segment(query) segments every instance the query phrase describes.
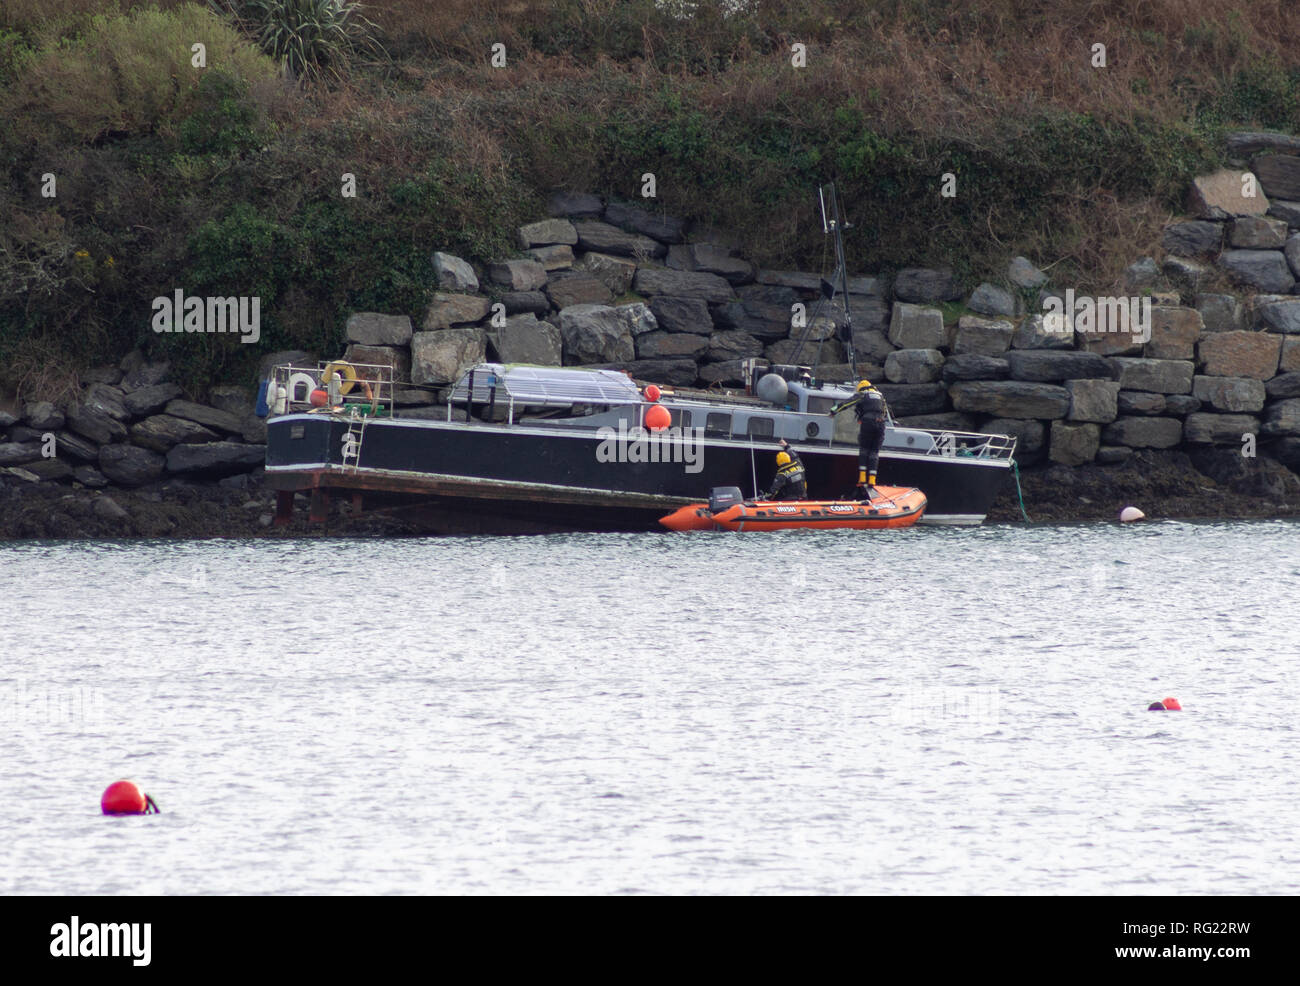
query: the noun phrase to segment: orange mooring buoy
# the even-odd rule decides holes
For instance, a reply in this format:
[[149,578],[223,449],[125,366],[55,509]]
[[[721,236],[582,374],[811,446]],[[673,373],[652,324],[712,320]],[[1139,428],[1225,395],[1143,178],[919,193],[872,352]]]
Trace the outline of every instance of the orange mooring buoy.
[[1163,699],[1163,704],[1166,710],[1175,711],[1181,711],[1182,709],[1181,705],[1177,699],[1173,697],[1167,697]]
[[129,815],[158,813],[157,806],[149,796],[143,793],[135,783],[127,780],[120,780],[109,785],[101,797],[101,808],[104,815]]

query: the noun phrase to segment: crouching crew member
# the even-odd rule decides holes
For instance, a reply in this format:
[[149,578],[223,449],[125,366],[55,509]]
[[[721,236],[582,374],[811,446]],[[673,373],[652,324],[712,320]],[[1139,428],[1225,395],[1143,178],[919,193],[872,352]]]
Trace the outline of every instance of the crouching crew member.
[[880,449],[883,443],[889,411],[883,394],[868,380],[863,380],[858,383],[855,396],[830,409],[832,415],[851,406],[859,423],[859,469],[858,486],[854,493],[866,495],[868,490],[876,485]]
[[806,500],[807,490],[805,469],[798,455],[785,440],[781,441],[781,451],[776,455],[777,471],[767,497],[772,500]]

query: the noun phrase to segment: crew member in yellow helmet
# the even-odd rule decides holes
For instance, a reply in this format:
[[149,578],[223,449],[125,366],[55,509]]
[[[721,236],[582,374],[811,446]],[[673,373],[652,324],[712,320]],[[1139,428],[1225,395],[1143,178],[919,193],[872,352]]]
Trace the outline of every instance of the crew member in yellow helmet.
[[782,438],[781,449],[776,455],[777,471],[766,498],[773,500],[801,500],[807,497],[806,475],[804,467],[797,453]]
[[829,413],[833,414],[852,406],[859,424],[859,470],[858,485],[854,492],[854,497],[865,498],[870,496],[870,489],[876,485],[880,449],[883,443],[889,412],[884,396],[869,380],[863,379],[858,383],[854,397],[834,406]]

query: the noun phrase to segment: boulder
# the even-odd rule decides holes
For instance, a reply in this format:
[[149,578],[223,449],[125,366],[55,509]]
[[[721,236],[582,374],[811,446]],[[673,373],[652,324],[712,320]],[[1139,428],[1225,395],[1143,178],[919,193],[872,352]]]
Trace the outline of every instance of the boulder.
[[1274,400],[1279,399],[1300,397],[1300,371],[1285,372],[1274,377],[1265,384],[1267,397]]
[[1125,463],[1133,457],[1135,450],[1122,446],[1100,445],[1095,461],[1102,465],[1116,465]]
[[574,223],[581,250],[629,257],[646,258],[664,257],[668,248],[655,239],[623,230],[604,222],[585,221]]
[[426,311],[422,324],[422,331],[432,331],[473,324],[482,321],[489,314],[490,306],[488,299],[475,295],[444,293],[435,293]]
[[227,476],[249,471],[265,463],[266,446],[227,442],[216,442],[200,445],[182,444],[174,446],[166,455],[166,468],[169,473],[213,477]]
[[151,416],[133,425],[130,431],[131,444],[164,454],[177,444],[186,443],[197,443],[217,441],[220,437],[217,433],[195,422],[165,414]]
[[653,213],[626,203],[612,202],[606,206],[604,213],[605,221],[617,227],[655,239],[663,243],[679,243],[683,241],[685,225],[682,220],[665,215]]
[[569,191],[560,191],[552,194],[548,201],[548,213],[552,216],[575,218],[598,217],[603,213],[604,206],[601,197],[588,193]]
[[576,305],[559,312],[564,362],[569,365],[620,362],[631,362],[637,358],[632,333],[627,319],[614,308],[602,305]]
[[1177,256],[1190,257],[1217,253],[1222,244],[1223,230],[1221,223],[1201,220],[1195,220],[1171,224],[1165,227],[1162,236],[1162,246],[1168,252]]
[[1245,307],[1235,295],[1202,293],[1196,296],[1196,309],[1201,313],[1203,330],[1207,332],[1220,332],[1241,330],[1245,328]]
[[1269,207],[1268,199],[1256,189],[1253,197],[1244,194],[1248,187],[1245,177],[1247,172],[1223,169],[1210,175],[1194,178],[1188,194],[1188,207],[1192,214],[1204,219],[1223,220],[1240,215],[1263,215]]
[[630,373],[636,380],[672,386],[685,387],[693,386],[697,379],[698,369],[694,360],[684,359],[664,359],[662,360],[641,360],[612,364],[602,364],[601,368],[614,369]]
[[68,429],[100,445],[123,441],[127,434],[127,428],[122,422],[100,411],[92,409],[81,403],[74,403],[68,407],[65,417]]
[[1072,379],[1099,378],[1110,379],[1111,369],[1105,358],[1099,355],[1088,353],[1051,350],[1015,350],[1008,353],[1006,357],[1010,366],[1012,379],[1036,382],[1057,382]]
[[885,397],[893,414],[897,417],[901,417],[942,412],[949,410],[949,402],[947,390],[942,383],[920,384],[900,384],[878,383],[878,388]]
[[1110,360],[1120,384],[1121,390],[1137,390],[1165,394],[1186,394],[1192,391],[1193,364],[1188,361],[1162,360],[1139,358],[1115,357]]
[[518,229],[520,249],[526,249],[549,245],[565,245],[572,247],[578,243],[577,232],[572,222],[565,218],[553,218],[524,225]]
[[1017,457],[1031,457],[1036,455],[1045,447],[1046,429],[1043,423],[1037,420],[1014,418],[996,418],[988,421],[977,430],[984,434],[1005,435],[1017,439],[1016,452]]
[[1289,154],[1278,154],[1274,153],[1257,155],[1252,161],[1253,170],[1264,193],[1269,197],[1292,201],[1300,199],[1300,158]]
[[435,275],[439,288],[445,291],[459,293],[471,293],[479,291],[479,281],[471,266],[464,260],[443,252],[434,252],[433,263]]
[[1152,448],[1163,449],[1176,447],[1182,439],[1183,422],[1177,418],[1157,417],[1121,417],[1104,427],[1100,440],[1109,445],[1116,445],[1134,448]]
[[[892,306],[881,298],[858,295],[851,295],[848,299],[854,329],[872,329],[887,332],[892,314]],[[845,324],[842,295],[826,305],[823,310],[823,315],[831,319],[837,327]],[[816,303],[809,303],[809,313],[816,309]]]
[[21,465],[38,461],[42,458],[42,443],[35,441],[30,442],[8,442],[0,443],[0,466],[6,467]]
[[1254,300],[1254,308],[1257,327],[1268,331],[1286,334],[1300,335],[1300,297],[1257,295]]
[[984,315],[1012,317],[1016,314],[1016,298],[1006,290],[985,282],[980,284],[972,293],[966,305],[971,310]]
[[855,324],[852,336],[853,343],[857,357],[883,366],[884,361],[895,348],[882,331],[858,328]]
[[117,522],[128,519],[129,513],[108,496],[100,496],[94,499],[92,511],[96,517],[111,522]]
[[973,354],[955,354],[945,362],[942,369],[942,378],[945,383],[951,383],[960,380],[989,380],[1006,379],[1010,374],[1010,365],[1005,358]]
[[97,489],[108,485],[108,481],[98,469],[88,465],[80,465],[73,469],[73,480],[88,488]]
[[[642,267],[637,270],[633,280],[633,287],[637,293],[648,296],[663,295],[700,299],[712,303],[726,303],[733,297],[733,290],[729,282],[715,274],[700,272],[674,271],[667,269]],[[786,311],[786,321],[788,325],[790,313]]]
[[1165,402],[1165,412],[1166,416],[1184,417],[1199,410],[1202,402],[1190,395],[1163,395]]
[[568,269],[572,267],[575,261],[574,253],[571,247],[566,245],[552,245],[527,249],[530,258],[542,266],[547,273]]
[[935,349],[900,349],[889,354],[884,365],[886,378],[893,383],[917,384],[934,382],[940,379],[944,363],[944,355]]
[[1008,268],[1008,279],[1018,287],[1026,289],[1035,289],[1045,285],[1048,279],[1047,275],[1022,255],[1012,259]]
[[1257,434],[1260,430],[1259,418],[1243,414],[1221,414],[1198,412],[1188,416],[1184,424],[1183,438],[1186,443],[1195,445],[1214,444],[1241,445],[1245,434]]
[[436,331],[414,332],[411,347],[412,364],[411,382],[418,385],[443,385],[453,383],[472,366],[485,360],[487,336],[481,328],[449,328]]
[[[128,395],[140,389],[157,385],[166,381],[170,373],[170,365],[167,361],[145,362],[141,359],[133,362],[125,374],[120,384],[122,391]],[[268,374],[259,371],[259,378],[263,378]],[[282,355],[273,353],[271,357]]]
[[1281,336],[1272,333],[1245,331],[1211,333],[1200,341],[1197,348],[1197,362],[1206,376],[1246,377],[1265,381],[1277,373],[1281,346]]
[[1066,381],[1065,386],[1070,398],[1070,405],[1067,417],[1071,422],[1084,422],[1104,424],[1114,421],[1118,414],[1117,401],[1120,383],[1101,379],[1076,379]]
[[118,421],[128,421],[131,416],[124,406],[124,393],[115,386],[97,383],[89,386],[83,395],[82,402],[86,408],[106,415]]
[[1287,338],[1282,341],[1281,355],[1279,362],[1279,371],[1285,373],[1300,370],[1300,338]]
[[706,385],[717,384],[743,384],[744,374],[741,360],[728,360],[709,364],[699,367],[698,376],[700,382]]
[[[1201,285],[1211,279],[1212,269],[1205,264],[1186,258],[1170,255],[1161,263],[1161,271],[1168,280],[1185,294],[1193,295],[1201,289]],[[1180,299],[1176,295],[1171,302],[1178,305]]]
[[756,269],[748,262],[732,255],[731,250],[708,243],[674,245],[669,250],[666,263],[669,268],[688,271],[701,271],[716,274],[723,277],[735,286],[753,282]]
[[1291,202],[1280,200],[1274,200],[1268,210],[1268,215],[1282,220],[1287,223],[1290,230],[1300,228],[1300,202]]
[[1074,345],[1074,333],[1071,327],[1065,326],[1062,331],[1053,331],[1046,326],[1043,314],[1034,314],[1024,317],[1012,336],[1011,347],[1015,349],[1072,349]]
[[1240,158],[1248,157],[1262,151],[1272,151],[1295,154],[1300,152],[1300,137],[1269,131],[1234,131],[1225,134],[1225,143],[1228,156]]
[[538,320],[534,314],[526,313],[506,318],[504,326],[486,329],[487,337],[497,360],[507,364],[527,364],[547,366],[560,366],[562,358],[562,343],[560,330],[547,322]]
[[405,346],[409,345],[413,330],[410,316],[402,315],[388,315],[370,312],[350,314],[346,324],[346,337],[348,342],[371,346]]
[[[69,457],[81,462],[94,463],[98,461],[99,447],[97,443],[84,437],[68,431],[57,432],[56,439],[56,454],[60,457]],[[125,432],[122,437],[126,437]]]
[[1193,396],[1216,411],[1257,413],[1263,409],[1266,393],[1264,383],[1257,379],[1196,375],[1193,381]]
[[1268,436],[1300,436],[1300,398],[1277,401],[1269,405],[1261,429],[1261,434]]
[[[373,381],[385,379],[382,371],[371,367],[387,367],[389,372],[387,378],[395,384],[404,384],[410,381],[410,356],[408,347],[368,346],[350,344],[345,351],[343,360],[357,366],[356,372],[358,377],[363,380]],[[253,405],[249,404],[236,412],[241,419]]]
[[705,335],[713,333],[715,326],[707,303],[700,298],[686,298],[663,295],[657,295],[650,301],[650,307],[660,327],[667,332],[684,332]]
[[900,302],[894,302],[889,331],[889,341],[898,348],[915,349],[938,349],[946,346],[946,335],[942,314],[938,309]]
[[1140,391],[1118,391],[1116,405],[1117,415],[1132,416],[1162,416],[1166,414],[1167,406],[1167,398],[1164,394]]
[[764,356],[775,364],[825,364],[830,365],[843,363],[847,357],[842,345],[838,340],[830,339],[817,342],[809,341],[802,344],[800,339],[793,337],[770,342],[765,347]]
[[634,337],[660,329],[658,322],[650,308],[645,303],[638,302],[615,306],[615,312],[624,322]]
[[1267,292],[1283,294],[1290,292],[1295,280],[1283,254],[1276,250],[1226,250],[1218,258],[1219,266],[1229,271],[1241,282]]
[[162,456],[153,451],[135,445],[111,444],[100,448],[98,459],[98,470],[111,482],[127,487],[136,487],[158,480],[163,473],[164,461]]
[[213,407],[240,417],[255,409],[255,401],[251,392],[247,387],[236,385],[218,385],[212,387],[208,393],[208,403]]
[[[794,271],[759,270],[756,275],[756,279],[760,284],[790,288],[819,295],[822,278],[818,274]],[[886,282],[883,277],[867,275],[859,275],[847,277],[847,292],[853,296],[871,296],[882,297],[885,292]],[[841,289],[841,285],[836,282],[835,287],[837,291]]]
[[1049,459],[1053,462],[1069,466],[1078,466],[1095,460],[1100,444],[1100,426],[1094,423],[1076,424],[1054,419],[1051,424]]
[[1069,393],[1063,386],[1041,383],[1008,380],[1004,381],[961,381],[953,384],[949,390],[955,410],[989,414],[999,417],[1052,419],[1063,418],[1068,414],[1070,403]]
[[548,276],[545,268],[535,260],[514,259],[490,263],[488,271],[489,278],[495,283],[511,291],[527,291],[538,290],[547,284]]
[[1199,311],[1193,308],[1164,306],[1154,306],[1151,310],[1150,337],[1144,347],[1143,356],[1154,359],[1190,360],[1194,357],[1196,344],[1203,330],[1203,321]]
[[576,305],[607,305],[613,300],[613,296],[606,282],[587,272],[576,271],[568,273],[554,275],[546,286],[546,293],[557,311]]
[[717,331],[709,336],[708,343],[707,358],[712,361],[730,361],[761,356],[764,349],[763,343],[752,335],[738,330]]
[[1286,223],[1282,220],[1265,216],[1236,217],[1229,225],[1229,243],[1231,247],[1239,249],[1281,249],[1286,241],[1288,228]]
[[1129,291],[1138,292],[1154,287],[1160,275],[1160,270],[1152,257],[1143,257],[1128,266],[1124,271],[1123,280],[1125,288]]
[[242,423],[237,415],[193,402],[178,399],[169,402],[165,407],[166,414],[194,422],[216,430],[237,435],[242,429]]
[[56,431],[65,425],[65,415],[52,403],[45,401],[30,402],[25,406],[23,419],[32,428],[40,432],[51,431]]
[[539,315],[545,315],[550,312],[551,308],[550,300],[545,293],[537,291],[527,292],[505,292],[500,296],[500,300],[504,307],[507,316],[528,313]]
[[966,315],[959,318],[952,348],[953,354],[974,354],[988,356],[998,356],[1006,352],[1010,346],[1015,332],[1011,322],[1003,320],[992,320]]
[[961,297],[961,291],[952,271],[948,269],[905,268],[898,273],[894,283],[894,296],[899,302],[922,303],[954,301]]
[[620,297],[629,292],[637,266],[635,261],[616,256],[592,251],[585,253],[575,265],[577,269],[587,271],[600,280],[608,287],[613,297]]
[[655,331],[638,336],[635,340],[635,353],[637,359],[675,359],[686,358],[699,360],[709,349],[710,342],[708,337],[690,333],[669,333],[661,331]]
[[1284,256],[1288,263],[1289,268],[1295,277],[1300,278],[1300,233],[1296,233],[1288,238],[1283,249]]

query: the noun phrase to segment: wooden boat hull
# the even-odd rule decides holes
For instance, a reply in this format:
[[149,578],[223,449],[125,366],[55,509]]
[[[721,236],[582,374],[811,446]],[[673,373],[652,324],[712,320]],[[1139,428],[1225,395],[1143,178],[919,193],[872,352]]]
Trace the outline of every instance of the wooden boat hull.
[[661,518],[660,524],[675,531],[715,530],[748,531],[808,529],[843,529],[866,530],[910,527],[920,519],[927,504],[926,496],[917,488],[876,487],[879,496],[869,501],[753,501],[738,503],[716,513],[710,513],[708,503],[691,504]]

